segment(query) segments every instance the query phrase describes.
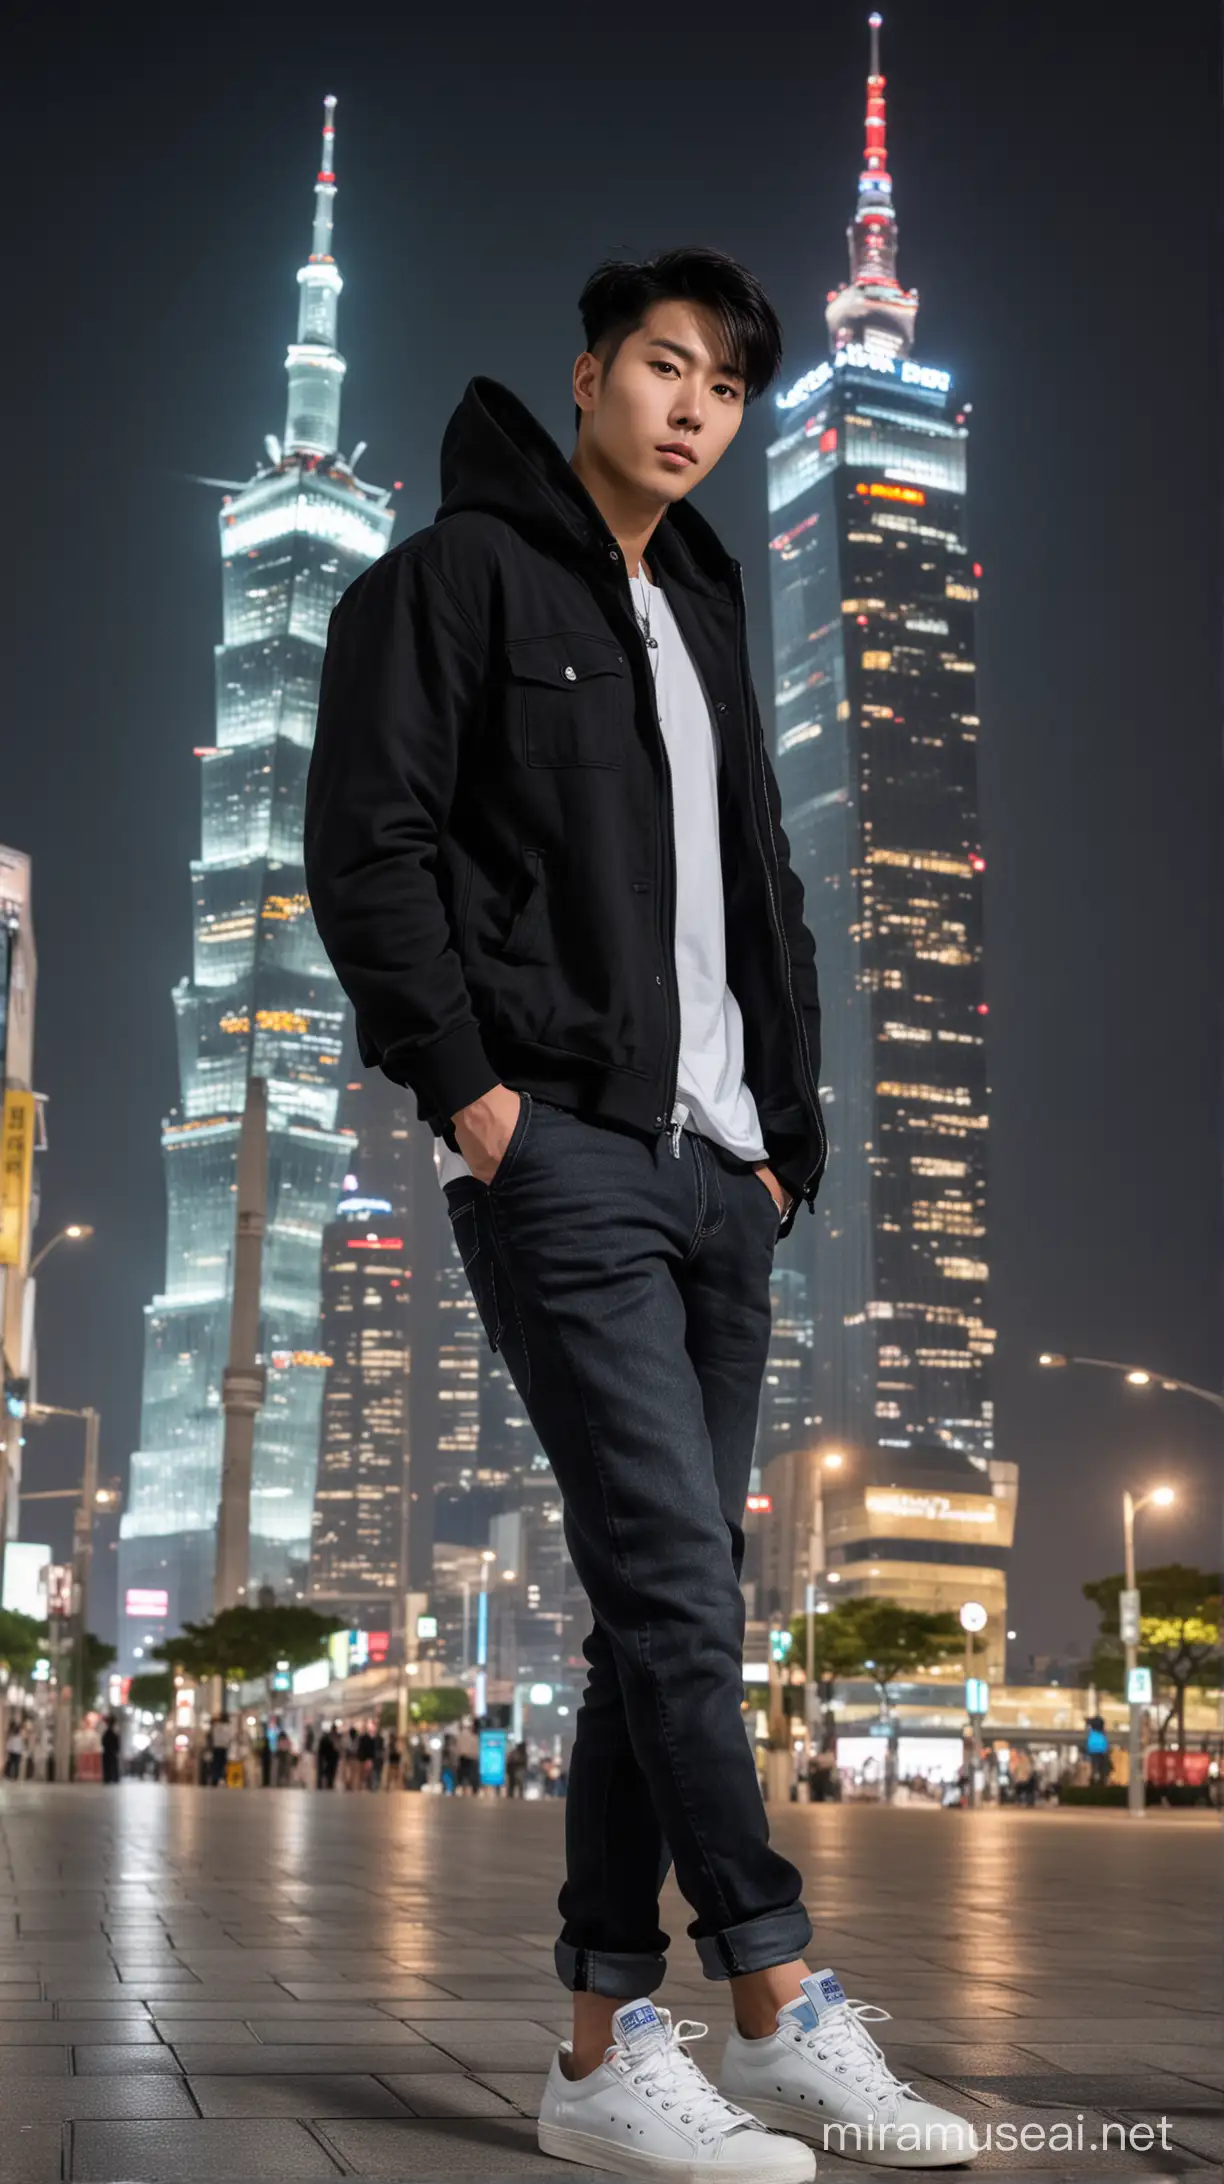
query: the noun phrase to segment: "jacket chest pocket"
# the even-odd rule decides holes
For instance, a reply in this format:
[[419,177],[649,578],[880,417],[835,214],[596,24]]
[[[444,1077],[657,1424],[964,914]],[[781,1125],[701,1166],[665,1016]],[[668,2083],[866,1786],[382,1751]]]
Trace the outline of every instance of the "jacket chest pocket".
[[526,764],[538,767],[621,767],[632,699],[628,666],[614,641],[563,633],[557,635],[511,640],[505,647],[509,722]]

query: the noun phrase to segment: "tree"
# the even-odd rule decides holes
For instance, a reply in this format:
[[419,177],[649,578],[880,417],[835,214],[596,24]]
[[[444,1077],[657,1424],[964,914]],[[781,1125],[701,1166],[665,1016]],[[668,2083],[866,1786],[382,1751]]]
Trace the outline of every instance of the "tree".
[[430,1727],[448,1724],[464,1718],[471,1713],[471,1698],[468,1690],[458,1687],[437,1686],[425,1688],[411,1694],[409,1701],[409,1716],[418,1727]]
[[222,1610],[205,1623],[184,1623],[182,1634],[153,1648],[154,1657],[200,1683],[217,1676],[230,1683],[271,1678],[283,1660],[291,1671],[309,1665],[325,1654],[329,1637],[348,1626],[343,1621],[298,1604],[260,1606],[240,1605]]
[[73,1648],[73,1679],[77,1704],[83,1709],[92,1706],[97,1696],[98,1685],[102,1675],[113,1663],[117,1656],[115,1647],[99,1639],[93,1632],[86,1632],[80,1649]]
[[155,1713],[168,1713],[173,1704],[174,1694],[173,1677],[167,1669],[133,1676],[129,1683],[128,1703],[137,1710]]
[[[1159,1732],[1162,1747],[1171,1723],[1176,1723],[1177,1749],[1184,1752],[1186,1744],[1185,1702],[1188,1686],[1202,1682],[1209,1664],[1220,1664],[1221,1577],[1188,1565],[1172,1564],[1142,1570],[1136,1574],[1141,1606],[1139,1664],[1151,1669],[1154,1683],[1170,1703]],[[1093,1656],[1094,1675],[1103,1687],[1122,1691],[1124,1654],[1121,1638],[1119,1597],[1126,1581],[1121,1574],[1083,1584],[1083,1594],[1100,1612],[1100,1632]]]
[[37,1660],[46,1654],[48,1639],[48,1625],[15,1610],[2,1609],[0,1613],[0,1664],[7,1668],[12,1678],[22,1682],[29,1676]]
[[[911,1609],[886,1598],[863,1596],[842,1601],[814,1621],[815,1662],[825,1708],[824,1748],[830,1748],[836,1734],[832,1716],[832,1690],[835,1679],[868,1676],[880,1694],[882,1715],[891,1712],[891,1686],[900,1679],[908,1680],[962,1653],[965,1638],[957,1615]],[[805,1614],[793,1620],[791,1657],[802,1663],[806,1658],[806,1618]],[[891,1796],[895,1780],[897,1731],[894,1722],[886,1754],[885,1795]]]

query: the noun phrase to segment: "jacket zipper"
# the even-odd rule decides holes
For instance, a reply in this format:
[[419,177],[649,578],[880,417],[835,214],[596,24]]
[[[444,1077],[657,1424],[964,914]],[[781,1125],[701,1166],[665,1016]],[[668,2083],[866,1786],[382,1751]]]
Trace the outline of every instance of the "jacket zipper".
[[772,918],[781,953],[786,989],[801,1067],[821,1145],[821,1158],[802,1186],[801,1195],[810,1205],[814,1199],[814,1186],[823,1171],[827,1156],[827,1138],[820,1113],[818,1088],[814,1084],[807,1035],[794,994],[789,952],[779,905],[775,894],[773,873],[779,869],[768,796],[763,738],[754,732],[752,703],[744,672],[746,645],[746,609],[741,564],[733,562],[738,597],[737,670],[746,727],[759,767],[763,803],[768,827],[773,870],[765,853],[754,797],[751,798],[754,834],[765,871]]

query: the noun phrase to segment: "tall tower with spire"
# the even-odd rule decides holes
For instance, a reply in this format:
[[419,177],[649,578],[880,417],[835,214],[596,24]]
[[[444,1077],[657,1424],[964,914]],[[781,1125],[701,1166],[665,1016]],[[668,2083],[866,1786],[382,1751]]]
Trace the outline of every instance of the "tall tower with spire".
[[179,1055],[179,1101],[162,1128],[169,1220],[164,1288],[146,1309],[142,1420],[120,1545],[120,1624],[123,1669],[139,1669],[160,1632],[211,1612],[222,1439],[221,1387],[229,1337],[239,1136],[250,1076],[266,1082],[267,1202],[260,1297],[259,1353],[266,1376],[253,1453],[249,1598],[267,1583],[282,1599],[305,1593],[326,1356],[319,1347],[321,1245],[352,1155],[353,1135],[337,1127],[347,1008],[310,916],[302,863],[303,803],[329,615],[341,592],[387,547],[394,519],[389,492],[357,477],[361,445],[347,459],[338,450],[345,364],[336,344],[341,278],[332,251],[336,99],[327,97],[310,256],[300,271],[297,333],[286,358],[288,397],[284,437],[266,436],[266,462],[220,506],[223,633],[216,651],[216,740],[196,753],[201,763],[201,852],[192,864],[194,965],[173,991]]
[[985,867],[978,816],[975,614],[981,572],[966,541],[969,410],[949,372],[912,354],[918,296],[898,283],[877,15],[872,15],[865,160],[850,238],[850,281],[827,299],[831,354],[777,397],[778,436],[767,452],[776,764],[786,830],[817,948],[824,1018],[823,1086],[831,1153],[816,1212],[778,1251],[773,1352],[762,1407],[758,1482],[779,1514],[790,1511],[802,1554],[760,1554],[760,1569],[789,1573],[757,1612],[801,1610],[809,1524],[825,1467],[823,1555],[838,1598],[866,1592],[941,1611],[973,1596],[988,1607],[987,1676],[1000,1677],[1017,1468],[996,1452],[991,1395],[988,1188],[989,1098],[982,892]]
[[880,70],[879,35],[883,18],[876,12],[869,17],[871,56],[867,88],[864,163],[860,173],[856,211],[847,231],[851,277],[845,287],[829,292],[826,315],[831,347],[837,351],[853,341],[882,356],[909,355],[912,348],[919,293],[902,289],[896,275],[897,231],[886,143],[885,79]]

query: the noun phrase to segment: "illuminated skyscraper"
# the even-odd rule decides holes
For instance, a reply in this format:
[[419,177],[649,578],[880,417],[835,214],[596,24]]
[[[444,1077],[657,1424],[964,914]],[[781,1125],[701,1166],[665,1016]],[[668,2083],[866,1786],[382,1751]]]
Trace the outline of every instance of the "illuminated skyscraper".
[[762,1467],[790,1447],[843,1444],[853,1457],[826,1522],[826,1544],[847,1585],[933,1604],[969,1581],[999,1619],[1014,1507],[1016,1466],[994,1461],[987,1292],[987,1080],[974,632],[979,576],[964,537],[968,411],[948,372],[911,355],[919,299],[896,279],[897,233],[886,154],[884,84],[873,15],[864,166],[850,238],[850,280],[827,298],[831,356],[777,398],[780,433],[768,455],[777,770],[785,825],[817,947],[824,1016],[823,1075],[830,1153],[814,1224],[802,1223],[779,1251],[778,1304],[759,1448]]
[[141,1444],[134,1456],[121,1545],[121,1627],[125,1668],[132,1668],[140,1627],[123,1614],[126,1592],[167,1593],[169,1625],[210,1612],[221,1449],[220,1385],[228,1338],[237,1140],[249,1074],[268,1082],[268,1204],[262,1268],[261,1347],[268,1383],[256,1430],[251,1518],[250,1588],[305,1589],[324,1374],[319,1338],[321,1237],[339,1199],[353,1140],[336,1126],[347,1006],[309,915],[302,863],[302,807],[329,615],[341,593],[387,546],[394,518],[388,491],[365,484],[338,450],[344,361],[335,344],[341,278],[332,254],[334,105],[327,99],[310,259],[299,273],[298,335],[287,354],[288,413],[283,445],[269,434],[266,464],[223,502],[220,518],[224,639],[216,651],[216,743],[202,752],[202,844],[193,866],[194,970],[175,990],[180,1082],[178,1107],[163,1127],[169,1219],[165,1289],[147,1308]]

